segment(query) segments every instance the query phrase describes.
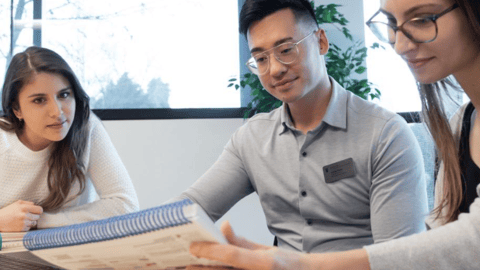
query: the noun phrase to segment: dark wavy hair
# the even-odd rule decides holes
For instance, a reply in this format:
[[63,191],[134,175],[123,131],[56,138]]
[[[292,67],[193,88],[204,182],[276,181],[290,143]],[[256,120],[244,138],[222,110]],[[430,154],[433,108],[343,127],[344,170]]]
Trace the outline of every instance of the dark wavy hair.
[[[442,102],[442,91],[446,89],[445,85],[454,85],[450,79],[445,79],[433,84],[419,84],[419,89],[422,106],[423,117],[432,135],[438,150],[439,160],[443,161],[444,169],[444,179],[443,196],[439,205],[433,210],[437,218],[442,217],[447,223],[457,220],[460,213],[459,209],[463,198],[463,192],[461,176],[462,172],[459,160],[459,145],[452,133]],[[455,1],[459,6],[461,11],[467,19],[468,25],[465,26],[465,31],[471,31],[474,38],[474,42],[480,47],[480,5],[477,0],[457,0]],[[447,209],[446,214],[442,216],[442,209]]]
[[83,160],[87,138],[88,120],[90,116],[89,97],[83,89],[73,71],[64,59],[54,51],[39,47],[29,47],[23,52],[16,54],[13,58],[7,70],[2,91],[3,121],[0,121],[0,128],[9,131],[13,131],[19,134],[23,131],[24,123],[15,116],[14,110],[19,108],[18,96],[23,87],[29,83],[34,75],[40,73],[56,74],[66,78],[72,87],[76,104],[74,119],[69,131],[64,139],[55,144],[48,161],[48,183],[49,195],[38,204],[46,210],[56,210],[66,203],[66,199],[75,181],[79,182],[80,190],[77,196],[85,190],[85,177]]
[[246,0],[241,10],[239,20],[239,31],[246,37],[250,27],[254,22],[259,21],[271,14],[272,14],[282,9],[289,8],[293,11],[295,18],[297,22],[304,22],[316,27],[318,26],[313,8],[309,1],[305,0]]

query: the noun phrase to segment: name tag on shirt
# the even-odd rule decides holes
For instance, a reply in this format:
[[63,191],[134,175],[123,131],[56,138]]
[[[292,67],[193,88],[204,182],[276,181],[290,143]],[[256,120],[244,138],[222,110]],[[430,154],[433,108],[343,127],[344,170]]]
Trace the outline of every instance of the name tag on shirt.
[[332,183],[342,179],[351,177],[355,176],[355,172],[356,174],[353,158],[350,158],[343,160],[323,167],[324,176],[326,183]]

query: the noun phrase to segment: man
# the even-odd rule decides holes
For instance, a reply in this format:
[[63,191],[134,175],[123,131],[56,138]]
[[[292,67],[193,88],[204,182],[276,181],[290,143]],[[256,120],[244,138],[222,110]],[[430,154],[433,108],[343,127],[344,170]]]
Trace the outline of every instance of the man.
[[213,220],[218,220],[228,209],[245,196],[253,192],[257,192],[267,220],[269,230],[277,237],[279,247],[306,252],[324,252],[348,250],[420,232],[425,230],[424,219],[427,213],[427,204],[422,155],[414,136],[401,117],[346,91],[327,74],[324,56],[328,51],[329,44],[324,30],[318,29],[312,7],[307,0],[246,0],[240,15],[240,31],[246,36],[252,57],[248,64],[253,73],[258,74],[264,88],[275,97],[283,101],[283,106],[269,113],[259,114],[253,117],[234,134],[217,161],[201,178],[182,194],[201,205]]

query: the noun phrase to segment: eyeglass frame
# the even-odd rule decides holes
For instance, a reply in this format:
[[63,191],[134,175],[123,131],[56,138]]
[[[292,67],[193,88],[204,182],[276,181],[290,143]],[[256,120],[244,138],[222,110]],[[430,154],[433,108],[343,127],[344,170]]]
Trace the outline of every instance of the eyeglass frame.
[[[371,21],[380,13],[385,13],[381,10],[378,10],[366,23],[366,24],[379,40],[383,42],[388,43],[392,45],[396,43],[396,37],[393,43],[380,39],[375,33],[372,29],[371,24],[383,24],[392,29],[396,35],[399,30],[408,38],[412,41],[416,43],[426,43],[433,42],[437,38],[438,34],[438,26],[436,21],[441,17],[446,14],[454,10],[460,6],[456,3],[449,8],[437,14],[432,15],[424,17],[416,17],[406,21],[399,26],[393,25],[386,23],[378,21]],[[405,24],[417,20],[424,20],[429,19],[434,23],[435,27],[435,37],[430,40],[424,41],[418,41],[412,37],[412,35],[405,31],[403,27]]]
[[[283,64],[288,65],[294,63],[298,58],[299,53],[298,45],[316,32],[317,32],[317,29],[300,40],[296,42],[290,42],[292,41],[285,42],[267,50],[254,55],[245,63],[251,72],[257,75],[263,75],[267,73],[269,69],[270,65],[270,54],[267,52],[274,50],[279,47],[289,43],[292,43],[297,52],[297,56],[296,57],[293,61],[286,63],[279,59],[278,58],[273,52],[273,54],[276,60]],[[255,70],[248,64],[253,61],[256,62],[256,61],[254,57],[255,56],[261,54],[265,54],[267,58],[268,64],[268,66],[264,73],[260,73],[258,68]]]

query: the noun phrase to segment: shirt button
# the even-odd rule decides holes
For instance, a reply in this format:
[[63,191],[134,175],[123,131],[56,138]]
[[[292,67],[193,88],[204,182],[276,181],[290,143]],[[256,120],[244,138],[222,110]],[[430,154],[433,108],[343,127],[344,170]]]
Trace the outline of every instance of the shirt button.
[[307,155],[306,151],[305,153],[304,151],[302,154],[303,157],[306,157]]
[[308,225],[312,225],[313,222],[311,221],[313,220],[307,219],[307,223]]
[[302,191],[301,194],[304,198],[305,197],[307,196],[307,192],[306,191]]

